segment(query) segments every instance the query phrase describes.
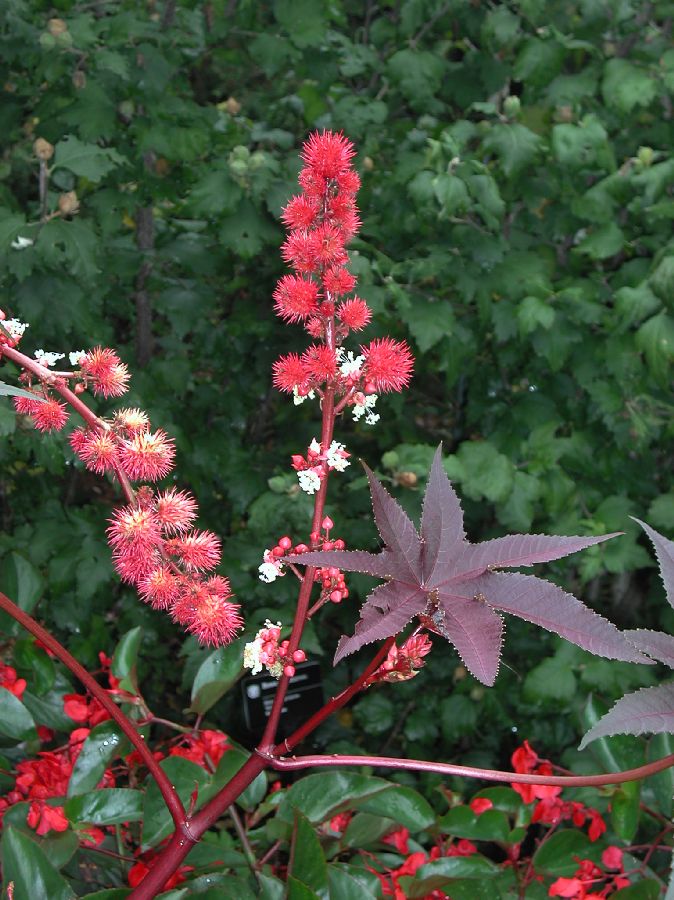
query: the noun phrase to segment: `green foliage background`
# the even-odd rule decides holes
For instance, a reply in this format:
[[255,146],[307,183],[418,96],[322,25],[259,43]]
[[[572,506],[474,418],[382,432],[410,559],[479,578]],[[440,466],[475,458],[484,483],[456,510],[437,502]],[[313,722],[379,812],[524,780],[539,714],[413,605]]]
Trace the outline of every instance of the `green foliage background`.
[[[462,0],[298,0],[141,3],[7,0],[0,41],[5,71],[0,118],[4,149],[0,165],[0,307],[32,324],[22,347],[66,351],[101,344],[117,347],[134,372],[130,399],[177,439],[179,481],[199,497],[203,523],[224,537],[223,571],[231,578],[253,632],[266,616],[289,622],[294,595],[290,578],[266,587],[255,577],[262,551],[283,533],[305,537],[311,501],[299,493],[287,461],[316,434],[317,408],[297,408],[271,390],[270,367],[277,355],[304,346],[301,329],[282,326],[272,313],[271,292],[282,270],[280,210],[295,188],[300,143],[315,127],[342,130],[357,144],[363,230],[353,245],[353,268],[376,317],[367,337],[388,333],[410,341],[418,361],[411,391],[380,400],[382,420],[374,429],[345,422],[339,439],[381,473],[414,515],[434,446],[442,440],[474,540],[509,530],[584,533],[624,530],[627,535],[550,572],[621,626],[671,626],[632,514],[669,534],[673,526],[671,361],[674,353],[673,130],[674,55],[670,36],[674,4],[665,0],[524,0],[491,4]],[[117,583],[103,535],[115,491],[76,465],[61,435],[41,440],[4,402],[1,407],[2,587],[50,624],[86,664],[133,625],[142,625],[141,677],[157,710],[182,710],[203,653]],[[336,749],[355,746],[490,764],[503,762],[520,737],[530,737],[542,752],[576,744],[578,727],[570,715],[593,689],[607,699],[654,678],[644,669],[595,659],[529,627],[512,625],[496,689],[485,693],[463,670],[451,649],[438,646],[416,682],[369,693],[321,734]],[[375,540],[364,479],[355,464],[334,486],[329,511],[350,547],[366,547]],[[332,673],[329,661],[340,632],[350,629],[369,581],[353,577],[353,597],[310,629],[306,648],[324,659],[327,691],[344,684],[356,659]],[[76,190],[82,208],[75,217],[39,224],[37,136],[55,144],[46,208],[55,210],[60,193]],[[237,734],[236,701],[226,698],[208,715],[217,726]],[[20,235],[35,242],[24,250],[10,246]]]

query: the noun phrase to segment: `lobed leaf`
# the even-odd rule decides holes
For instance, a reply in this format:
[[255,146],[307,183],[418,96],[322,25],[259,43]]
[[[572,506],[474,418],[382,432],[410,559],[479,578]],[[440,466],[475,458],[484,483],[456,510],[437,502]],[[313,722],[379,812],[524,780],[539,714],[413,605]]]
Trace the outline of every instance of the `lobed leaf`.
[[627,630],[623,633],[637,649],[674,669],[674,637],[664,633],[646,629],[637,629],[635,630]]
[[663,584],[665,588],[667,600],[673,608],[674,606],[674,542],[664,537],[651,527],[637,518],[633,517],[634,521],[638,522],[648,535],[654,547],[660,568],[660,573]]
[[600,719],[598,723],[585,734],[578,749],[583,749],[592,741],[600,737],[617,734],[674,733],[674,683],[670,683],[642,689],[627,695],[618,700],[611,710]]

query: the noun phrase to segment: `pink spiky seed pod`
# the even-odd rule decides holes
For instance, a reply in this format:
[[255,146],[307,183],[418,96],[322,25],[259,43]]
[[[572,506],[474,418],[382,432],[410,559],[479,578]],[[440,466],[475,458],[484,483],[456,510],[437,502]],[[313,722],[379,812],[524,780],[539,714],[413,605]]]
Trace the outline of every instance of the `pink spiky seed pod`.
[[277,315],[290,322],[298,322],[315,313],[318,308],[318,285],[313,281],[292,275],[286,275],[281,278],[278,283],[273,295]]
[[231,642],[243,625],[239,605],[228,601],[232,594],[227,579],[216,576],[205,582],[191,585],[173,607],[173,618],[185,627],[191,634],[195,635],[199,643],[214,646],[225,646]]
[[21,415],[27,415],[32,416],[37,408],[40,406],[40,400],[21,396],[13,396],[13,402],[16,412]]
[[117,442],[113,434],[107,431],[95,431],[87,428],[83,433],[79,428],[71,436],[71,446],[89,470],[101,475],[112,470],[118,464],[117,447]]
[[135,433],[147,431],[150,423],[148,415],[142,410],[138,408],[127,408],[116,411],[113,421],[114,426],[132,434]]
[[281,247],[281,253],[283,260],[301,274],[309,274],[318,270],[318,263],[315,254],[315,243],[311,232],[305,229],[298,229],[290,233]]
[[108,541],[114,552],[123,555],[127,553],[150,553],[161,546],[162,538],[160,524],[153,510],[140,508],[136,506],[125,506],[114,511],[111,523],[107,530]]
[[291,394],[296,387],[299,390],[304,390],[305,395],[309,389],[308,385],[309,373],[304,360],[294,353],[291,353],[278,359],[273,365],[273,384],[277,389]]
[[322,178],[329,179],[337,178],[350,169],[352,160],[355,155],[354,145],[343,134],[325,131],[321,133],[314,132],[304,144],[301,155],[306,167]]
[[179,561],[189,571],[203,570],[210,570],[216,567],[220,560],[221,552],[221,546],[218,537],[210,531],[201,531],[196,529],[186,534],[167,540],[165,545],[168,552],[178,557]]
[[320,383],[335,376],[337,371],[337,362],[335,350],[326,345],[320,344],[316,344],[309,347],[302,356],[302,360],[309,375],[315,382]]
[[345,301],[337,307],[337,316],[343,325],[352,330],[357,331],[361,330],[367,326],[371,320],[372,316],[371,310],[365,301],[358,297],[354,297]]
[[42,432],[59,431],[64,427],[68,420],[69,415],[68,410],[65,404],[49,396],[44,402],[37,402],[31,414],[35,428]]
[[175,449],[172,439],[160,428],[153,432],[140,432],[135,434],[127,440],[121,442],[119,450],[119,458],[120,464],[126,474],[133,480],[144,480],[155,481],[161,479],[171,471],[174,463]]
[[309,228],[313,223],[316,217],[318,210],[318,204],[309,200],[305,195],[299,195],[292,198],[285,207],[282,214],[282,219],[286,226],[291,230]]
[[348,259],[345,249],[345,236],[341,229],[335,225],[328,222],[323,222],[309,232],[308,237],[312,259],[316,261],[322,266],[336,266],[343,265]]
[[335,297],[350,293],[354,289],[356,282],[355,276],[342,266],[337,266],[327,270],[322,276],[322,282],[324,290]]
[[83,372],[93,380],[92,390],[94,394],[106,397],[117,397],[123,395],[128,388],[128,383],[130,376],[126,365],[122,363],[117,354],[112,350],[108,348],[97,347],[87,353],[82,359],[80,365]]
[[169,534],[178,534],[188,529],[196,518],[198,506],[195,499],[188,493],[172,487],[156,496],[156,511],[157,517],[164,531]]
[[174,605],[181,595],[183,588],[183,579],[173,574],[167,566],[160,565],[148,573],[138,585],[139,594],[143,600],[151,605],[154,610],[168,610]]
[[408,385],[411,377],[414,361],[408,346],[404,341],[397,341],[387,337],[373,340],[367,347],[360,347],[365,359],[363,367],[363,373],[368,382],[373,384],[378,392],[400,391]]

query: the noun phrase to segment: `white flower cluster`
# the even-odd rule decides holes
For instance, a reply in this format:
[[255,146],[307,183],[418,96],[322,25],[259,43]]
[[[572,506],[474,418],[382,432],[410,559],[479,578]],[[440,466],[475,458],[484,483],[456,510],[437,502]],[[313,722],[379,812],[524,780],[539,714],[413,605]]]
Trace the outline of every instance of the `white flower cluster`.
[[305,394],[299,394],[298,390],[296,385],[293,389],[293,401],[295,406],[298,406],[305,402],[306,399],[313,400],[315,396],[314,390],[310,390]]
[[34,352],[35,359],[38,363],[46,367],[53,366],[59,360],[65,358],[65,354],[59,353],[49,352],[39,349]]
[[326,456],[326,461],[329,468],[341,472],[343,472],[350,463],[348,459],[348,453],[345,449],[344,445],[336,441],[333,441],[327,451]]
[[69,361],[72,366],[79,366],[87,355],[86,351],[80,350],[81,351],[69,352]]
[[263,562],[258,568],[259,576],[260,580],[266,583],[271,583],[285,574],[283,570],[283,566],[268,548],[264,553],[263,558]]
[[4,328],[9,334],[12,339],[19,340],[25,331],[30,326],[26,323],[22,323],[17,319],[9,319],[1,323]]
[[[263,628],[259,630],[254,640],[246,644],[244,648],[243,661],[244,668],[250,669],[252,675],[258,675],[265,666],[272,676],[279,679],[283,671],[283,660],[279,657],[270,666],[266,660],[263,661],[262,656],[264,650],[265,638],[263,635],[268,635],[268,630],[274,628],[274,624],[268,618],[264,624]],[[276,626],[279,630],[282,626],[281,622],[277,622]]]
[[337,358],[340,363],[340,372],[345,377],[355,376],[359,375],[366,358],[362,355],[355,357],[352,351],[345,351],[339,347],[336,352]]
[[380,415],[372,411],[378,399],[378,394],[371,394],[369,395],[361,395],[362,402],[356,402],[352,409],[352,413],[354,421],[359,421],[365,414],[365,424],[373,425],[380,419]]
[[321,479],[318,473],[313,469],[309,469],[302,471],[298,471],[298,478],[301,489],[308,494],[312,495],[321,488]]

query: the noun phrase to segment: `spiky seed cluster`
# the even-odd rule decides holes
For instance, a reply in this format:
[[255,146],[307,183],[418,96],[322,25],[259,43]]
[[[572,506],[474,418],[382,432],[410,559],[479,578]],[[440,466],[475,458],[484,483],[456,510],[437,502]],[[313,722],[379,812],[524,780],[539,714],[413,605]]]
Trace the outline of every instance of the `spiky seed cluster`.
[[302,149],[303,167],[298,178],[303,193],[292,198],[283,212],[283,219],[290,232],[282,248],[282,256],[295,272],[281,278],[274,293],[275,312],[287,322],[300,322],[315,341],[302,355],[292,353],[279,358],[273,366],[273,382],[280,391],[294,394],[296,404],[331,384],[338,396],[346,395],[346,403],[354,408],[355,420],[367,413],[365,421],[372,425],[378,418],[372,411],[376,397],[364,402],[362,398],[380,392],[402,390],[409,382],[414,362],[405,342],[382,338],[362,347],[359,365],[344,368],[345,355],[340,346],[348,334],[365,328],[371,320],[371,310],[363,299],[350,295],[356,286],[356,278],[348,269],[347,243],[358,231],[360,224],[355,198],[361,180],[352,166],[355,153],[352,143],[341,134],[325,132],[312,134]]
[[173,488],[155,495],[149,488],[138,492],[137,505],[124,507],[115,511],[108,529],[108,539],[112,548],[114,565],[123,580],[136,586],[142,599],[154,608],[168,611],[173,618],[203,643],[222,645],[229,643],[242,625],[240,607],[230,601],[232,594],[228,580],[220,576],[205,575],[216,567],[220,559],[220,542],[213,533],[191,528],[197,509],[194,498]]

